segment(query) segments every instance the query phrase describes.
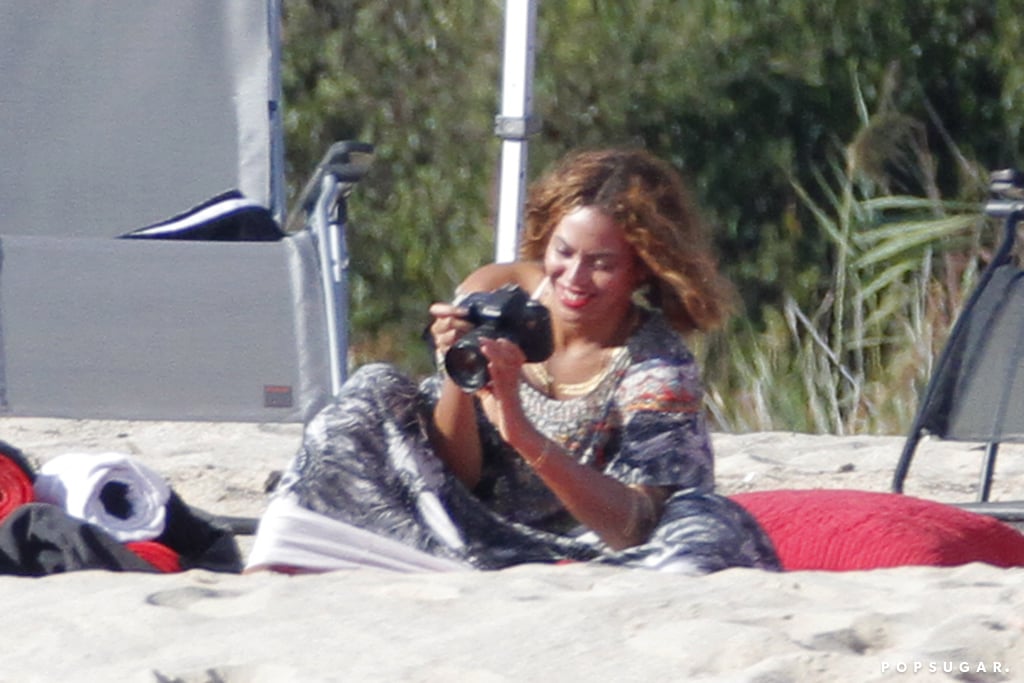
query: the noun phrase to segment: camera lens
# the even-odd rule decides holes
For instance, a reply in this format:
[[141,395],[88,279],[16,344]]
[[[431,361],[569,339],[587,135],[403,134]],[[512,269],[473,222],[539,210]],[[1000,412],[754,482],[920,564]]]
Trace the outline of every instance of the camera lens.
[[468,391],[474,391],[486,385],[489,380],[489,375],[487,369],[487,360],[475,343],[463,343],[468,340],[463,339],[448,350],[445,356],[445,368],[448,374],[457,385]]

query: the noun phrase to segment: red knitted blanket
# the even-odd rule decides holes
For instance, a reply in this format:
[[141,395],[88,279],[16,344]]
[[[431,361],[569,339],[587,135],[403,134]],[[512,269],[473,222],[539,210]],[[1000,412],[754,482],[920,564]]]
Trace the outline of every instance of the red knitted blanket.
[[1003,567],[1024,566],[1024,535],[1009,525],[988,516],[971,512],[949,505],[899,494],[849,490],[814,489],[752,492],[733,495],[732,499],[748,510],[761,524],[775,545],[784,568],[788,570],[858,570],[909,565],[949,566],[981,562]]

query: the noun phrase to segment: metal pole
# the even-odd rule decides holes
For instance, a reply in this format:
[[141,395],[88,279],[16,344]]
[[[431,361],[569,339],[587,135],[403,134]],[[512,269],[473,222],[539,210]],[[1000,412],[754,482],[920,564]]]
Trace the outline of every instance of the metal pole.
[[347,284],[346,280],[347,256],[343,234],[338,234],[346,227],[337,223],[330,218],[341,193],[341,188],[337,178],[332,173],[325,173],[321,181],[321,191],[311,217],[311,227],[318,249],[327,328],[330,379],[332,396],[336,396],[345,380],[347,372]]
[[495,261],[508,262],[516,259],[523,214],[527,164],[527,137],[539,127],[532,116],[532,94],[534,66],[534,42],[536,19],[536,0],[507,0],[505,10],[504,57],[501,114],[496,117],[495,134],[502,139],[499,196],[497,219]]
[[284,226],[287,214],[286,197],[284,141],[284,133],[281,107],[282,97],[281,70],[281,0],[271,0],[267,3],[269,40],[272,67],[270,73],[268,110],[270,131],[270,208],[279,225]]

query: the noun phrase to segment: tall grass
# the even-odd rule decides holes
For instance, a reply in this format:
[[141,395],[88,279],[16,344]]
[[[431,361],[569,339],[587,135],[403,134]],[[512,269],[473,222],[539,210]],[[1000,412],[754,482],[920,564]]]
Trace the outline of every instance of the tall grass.
[[[918,126],[904,117],[882,115],[865,122],[864,130],[845,151],[844,163],[819,176],[814,193],[794,182],[794,190],[811,222],[802,232],[828,240],[832,274],[810,295],[787,294],[780,305],[762,311],[757,324],[749,317],[739,317],[725,333],[705,341],[699,348],[704,357],[710,411],[719,429],[736,432],[779,430],[841,434],[905,434],[916,410],[918,396],[931,375],[934,362],[996,236],[982,214],[978,183],[967,185],[978,201],[950,201],[938,197],[931,160]],[[900,190],[910,185],[920,190],[914,195]],[[985,176],[967,168],[973,178]]]

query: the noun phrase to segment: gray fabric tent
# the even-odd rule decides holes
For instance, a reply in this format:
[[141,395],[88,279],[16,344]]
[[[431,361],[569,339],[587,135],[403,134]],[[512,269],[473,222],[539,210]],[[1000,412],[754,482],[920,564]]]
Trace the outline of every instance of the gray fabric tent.
[[[344,312],[338,317],[338,265],[322,266],[340,240],[328,233],[339,226],[323,215],[313,227],[262,241],[117,239],[126,233],[162,222],[231,189],[281,223],[284,219],[282,138],[279,117],[279,8],[277,0],[176,0],[167,3],[70,0],[40,3],[0,0],[0,343],[0,405],[5,414],[86,418],[270,421],[303,421],[328,399],[344,373]],[[344,202],[335,177],[333,189],[332,201]]]
[[991,185],[992,197],[985,207],[988,215],[1005,220],[1002,242],[956,322],[926,390],[895,471],[892,489],[902,493],[914,457],[923,437],[984,444],[977,503],[967,506],[1002,518],[1024,521],[1024,503],[989,503],[998,449],[1001,443],[1024,442],[1024,270],[1015,251],[1018,225],[1024,217],[1024,175],[1013,171],[994,172]]

